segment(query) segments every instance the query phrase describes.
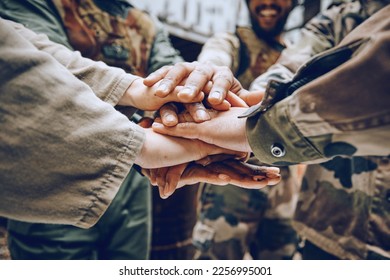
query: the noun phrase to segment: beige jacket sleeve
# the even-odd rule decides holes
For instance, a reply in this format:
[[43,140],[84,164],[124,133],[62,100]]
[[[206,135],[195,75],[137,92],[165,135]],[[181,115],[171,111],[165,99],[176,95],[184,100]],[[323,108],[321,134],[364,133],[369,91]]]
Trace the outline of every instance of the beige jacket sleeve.
[[97,62],[81,56],[80,52],[70,50],[66,47],[60,44],[55,43],[49,40],[47,36],[43,34],[37,34],[20,24],[9,21],[17,33],[23,37],[36,47],[39,50],[49,54],[65,67],[80,80],[87,84],[98,97],[104,101],[112,105],[116,105],[124,93],[126,89],[130,86],[133,81],[139,77],[134,75],[125,73],[125,71],[119,68],[109,67],[103,62]]
[[[120,71],[83,59],[79,61],[79,55],[70,53],[57,45],[50,45],[47,40],[0,18],[0,124],[0,216],[31,222],[36,222],[70,224],[81,227],[91,227],[104,212],[117,192],[119,187],[129,171],[143,144],[144,134],[142,130],[113,108],[123,89],[129,85],[130,79]],[[97,97],[92,89],[96,89],[103,86]],[[76,73],[86,84],[77,79],[72,73]],[[72,69],[71,73],[64,65]],[[101,99],[108,101],[111,105]]]

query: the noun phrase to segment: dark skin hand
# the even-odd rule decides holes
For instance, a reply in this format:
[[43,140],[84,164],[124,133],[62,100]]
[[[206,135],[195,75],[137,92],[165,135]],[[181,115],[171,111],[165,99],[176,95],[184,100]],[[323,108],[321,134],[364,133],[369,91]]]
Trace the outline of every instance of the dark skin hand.
[[[213,105],[223,104],[226,98],[230,103],[240,102],[234,95],[238,96],[242,93],[247,92],[235,78],[229,68],[221,66],[217,66],[209,64],[194,62],[184,62],[171,66],[165,66],[154,72],[144,79],[144,84],[150,87],[161,80],[161,82],[156,91],[156,95],[160,97],[165,97],[173,91],[175,87],[181,84],[185,86],[180,90],[179,95],[181,100],[186,100],[191,101],[205,89],[209,93],[207,98],[209,103]],[[233,93],[230,97],[229,90]]]
[[213,162],[207,165],[203,165],[196,162],[187,163],[165,168],[142,170],[143,174],[148,177],[152,185],[158,186],[161,198],[167,198],[174,193],[175,190],[186,185],[192,185],[200,182],[204,182],[221,186],[230,184],[249,189],[259,189],[269,185],[276,185],[280,180],[279,168],[252,165],[235,159]]
[[[244,89],[229,69],[230,68],[195,62],[185,62],[170,66],[165,66],[154,72],[144,79],[143,82],[147,87],[152,87],[159,83],[154,92],[157,97],[165,98],[175,91],[176,87],[181,85],[177,96],[184,104],[178,106],[185,108],[192,116],[195,122],[201,122],[209,120],[211,117],[205,108],[212,108],[216,110],[223,111],[229,110],[232,107],[248,107],[246,103],[239,95],[246,96],[249,92]],[[177,104],[170,103],[163,106],[166,113],[162,118],[164,124],[170,126],[177,124]],[[203,102],[188,103],[192,100],[203,100]]]
[[[230,69],[226,67],[203,63],[193,62],[191,63],[185,62],[170,66],[165,66],[154,72],[144,79],[144,84],[150,87],[154,86],[159,83],[155,90],[155,95],[164,98],[170,95],[175,89],[179,91],[177,95],[182,101],[195,100],[204,100],[201,102],[187,103],[183,104],[173,103],[165,103],[159,110],[162,123],[166,126],[174,126],[178,124],[178,112],[185,110],[191,115],[194,122],[199,123],[209,120],[212,118],[207,109],[213,109],[219,111],[224,111],[228,110],[232,107],[248,107],[256,104],[262,101],[264,93],[256,91],[249,91],[243,88],[239,82],[234,76]],[[179,90],[176,86],[181,86]]]
[[[160,120],[166,126],[175,126],[188,114],[188,121],[199,123],[209,120],[213,117],[208,108],[224,112],[232,107],[248,107],[247,102],[250,104],[261,100],[262,96],[245,90],[227,67],[222,67],[194,62],[192,63],[179,63],[173,66],[168,66],[161,68],[144,79],[144,85],[151,87],[159,82],[155,95],[163,98],[167,96],[178,86],[182,86],[177,95],[182,101],[189,100],[198,100],[203,98],[203,102],[198,102],[185,104],[167,103],[159,110]],[[213,155],[196,162],[186,163],[174,166],[156,169],[143,169],[143,174],[149,178],[153,185],[158,185],[161,198],[167,198],[174,192],[176,188],[201,182],[206,182],[218,185],[232,184],[246,188],[261,188],[279,182],[280,178],[279,169],[245,164],[243,159],[234,158],[230,155]],[[146,127],[150,127],[152,120],[144,120]],[[187,114],[182,114],[183,110]]]
[[[176,189],[188,185],[192,185],[200,182],[204,182],[216,185],[223,185],[232,184],[241,187],[251,189],[257,189],[262,188],[268,185],[272,185],[277,184],[280,180],[279,168],[273,167],[259,166],[245,163],[249,156],[247,153],[243,153],[241,157],[227,154],[210,155],[202,159],[195,162],[185,163],[174,166],[154,169],[142,169],[142,173],[149,179],[152,185],[158,186],[160,197],[165,199],[172,195]],[[145,128],[150,127],[154,120],[150,118],[143,118],[138,124]]]

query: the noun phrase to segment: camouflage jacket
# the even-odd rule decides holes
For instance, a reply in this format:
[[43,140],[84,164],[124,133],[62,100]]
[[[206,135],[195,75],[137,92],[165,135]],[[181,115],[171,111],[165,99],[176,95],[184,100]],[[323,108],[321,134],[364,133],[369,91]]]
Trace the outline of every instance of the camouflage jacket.
[[127,1],[120,0],[110,1],[111,3],[99,0],[80,0],[76,1],[62,0],[51,0],[60,16],[66,31],[68,39],[73,48],[80,51],[84,56],[96,60],[101,60],[112,66],[119,67],[130,73],[141,76],[145,76],[163,66],[169,64],[173,64],[183,60],[178,53],[172,46],[169,41],[167,33],[156,19],[141,10],[133,8]]
[[[166,65],[172,65],[183,60],[178,51],[174,49],[169,39],[168,34],[159,21],[146,13],[134,8],[126,0],[114,0],[110,1],[98,0],[18,0],[12,1],[0,0],[0,17],[21,23],[38,34],[42,33],[48,36],[51,41],[61,44],[73,50],[78,50],[86,57],[96,60],[100,60],[111,66],[115,66],[123,69],[129,73],[144,76]],[[135,110],[118,105],[116,108],[127,116],[132,116]]]
[[[130,73],[144,76],[164,66],[183,61],[178,51],[173,48],[166,31],[157,19],[139,10],[135,9],[123,0],[104,1],[100,0],[80,0],[76,1],[62,0],[18,0],[12,1],[0,0],[0,16],[23,24],[37,33],[44,33],[53,41],[61,44],[71,49],[79,50],[84,56],[96,60],[101,60],[109,65],[119,67]],[[24,15],[28,13],[28,18]]]
[[361,24],[368,16],[358,1],[333,7],[309,22],[303,30],[301,39],[295,49],[285,49],[277,64],[253,82],[251,89],[262,90],[266,84],[266,97],[261,105],[249,109],[248,135],[256,156],[262,160],[274,164],[315,163],[324,162],[320,165],[309,165],[305,176],[295,217],[295,224],[299,233],[324,250],[342,259],[369,259],[390,257],[390,168],[389,157],[390,121],[390,86],[388,82],[390,59],[388,50],[390,45],[390,6],[385,7]]
[[198,58],[198,61],[204,62],[208,61],[217,65],[229,67],[241,83],[244,88],[248,88],[251,82],[257,77],[266,71],[269,67],[275,63],[279,56],[283,47],[282,45],[276,42],[272,45],[261,39],[255,34],[252,28],[248,27],[237,27],[235,34],[226,32],[217,34],[206,41]]

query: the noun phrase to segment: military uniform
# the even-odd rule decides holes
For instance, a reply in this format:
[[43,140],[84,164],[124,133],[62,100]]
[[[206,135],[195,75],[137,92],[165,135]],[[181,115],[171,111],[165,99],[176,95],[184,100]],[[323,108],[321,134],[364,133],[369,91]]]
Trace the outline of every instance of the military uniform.
[[248,88],[253,80],[261,74],[265,72],[269,67],[275,63],[284,47],[285,46],[276,41],[268,42],[260,39],[253,30],[252,28],[243,26],[241,27],[237,27],[235,34],[229,33],[219,33],[210,38],[204,45],[200,54],[199,53],[198,61],[209,61],[217,65],[224,66],[228,66],[233,72],[244,88]]
[[[389,127],[390,107],[388,95],[390,89],[388,81],[390,60],[388,50],[389,45],[390,9],[386,2],[373,1],[369,3],[377,6],[364,6],[357,1],[334,6],[309,22],[302,31],[302,37],[296,46],[282,53],[280,61],[265,74],[254,81],[251,89],[268,90],[263,104],[250,109],[247,125],[250,142],[256,156],[270,164],[292,164],[300,162],[309,163],[304,178],[294,219],[294,225],[300,235],[309,242],[310,249],[313,244],[327,253],[329,258],[350,259],[386,259],[390,257],[390,196]],[[366,20],[372,12],[371,7],[377,9],[386,6]],[[255,138],[261,131],[267,131],[260,139]],[[310,256],[303,254],[308,258],[320,258],[319,255]]]
[[[296,251],[298,240],[296,233],[292,226],[292,219],[296,204],[299,184],[298,171],[298,166],[281,169],[283,181],[275,186],[264,188],[260,190],[245,189],[230,185],[223,187],[206,184],[200,189],[199,210],[199,217],[193,231],[193,242],[197,250],[195,259],[243,259],[248,252],[253,259],[291,259]],[[276,62],[284,46],[276,41],[270,43],[260,39],[250,27],[238,27],[235,34],[227,33],[217,34],[206,42],[198,59],[200,61],[208,61],[218,65],[230,67],[245,89],[248,88],[251,82]],[[250,159],[257,164],[263,164],[254,159]]]
[[[167,39],[167,35],[160,25],[145,14],[137,10],[131,8],[127,2],[122,0],[114,1],[89,0],[79,1],[60,0],[16,1],[0,0],[0,16],[23,24],[38,33],[44,33],[53,41],[60,43],[71,49],[77,49],[85,56],[95,60],[101,60],[111,65],[120,67],[129,72],[143,76],[167,64],[173,64],[182,60],[177,51],[173,49]],[[151,223],[150,185],[148,180],[132,169],[115,198],[103,216],[93,228],[83,229],[65,225],[34,224],[10,220],[8,225],[9,235],[9,247],[13,258],[22,259],[147,259],[150,253]]]

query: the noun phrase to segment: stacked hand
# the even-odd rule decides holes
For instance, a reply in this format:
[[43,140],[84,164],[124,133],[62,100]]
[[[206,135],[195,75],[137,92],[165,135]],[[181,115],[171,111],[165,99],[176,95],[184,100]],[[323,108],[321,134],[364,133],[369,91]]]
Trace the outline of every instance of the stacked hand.
[[194,120],[200,122],[211,119],[206,111],[204,103],[208,106],[217,110],[228,110],[231,106],[240,107],[247,107],[246,103],[238,96],[245,95],[248,91],[242,88],[241,84],[235,79],[229,69],[225,67],[220,67],[194,62],[192,63],[179,63],[174,66],[166,66],[151,74],[145,79],[140,78],[134,81],[119,102],[118,105],[131,106],[143,110],[151,111],[160,109],[165,104],[172,102],[176,102],[185,106],[192,115]]
[[212,162],[206,165],[201,164],[197,162],[186,163],[170,167],[155,169],[142,169],[143,174],[147,176],[152,184],[158,186],[161,198],[167,198],[174,193],[175,190],[186,185],[192,185],[201,182],[210,183],[216,185],[224,185],[231,184],[245,188],[252,189],[256,189],[264,187],[268,185],[274,185],[280,181],[279,169],[275,167],[267,167],[252,165],[237,159],[226,159],[222,161]]
[[[244,162],[251,150],[246,138],[245,119],[237,117],[246,111],[247,106],[260,101],[262,96],[257,93],[252,93],[244,90],[228,68],[193,62],[195,63],[181,63],[174,66],[162,68],[143,80],[143,84],[136,80],[122,99],[122,105],[130,105],[145,110],[155,110],[159,109],[160,117],[156,119],[152,126],[152,119],[143,120],[140,124],[146,131],[146,142],[136,162],[142,169],[143,174],[148,177],[153,185],[158,185],[161,198],[167,198],[178,188],[200,182],[211,183],[217,185],[233,184],[241,187],[257,189],[280,182],[279,168],[251,165]],[[145,86],[144,91],[133,89]],[[143,92],[144,96],[134,94],[134,92]],[[245,101],[239,97],[244,97]]]

